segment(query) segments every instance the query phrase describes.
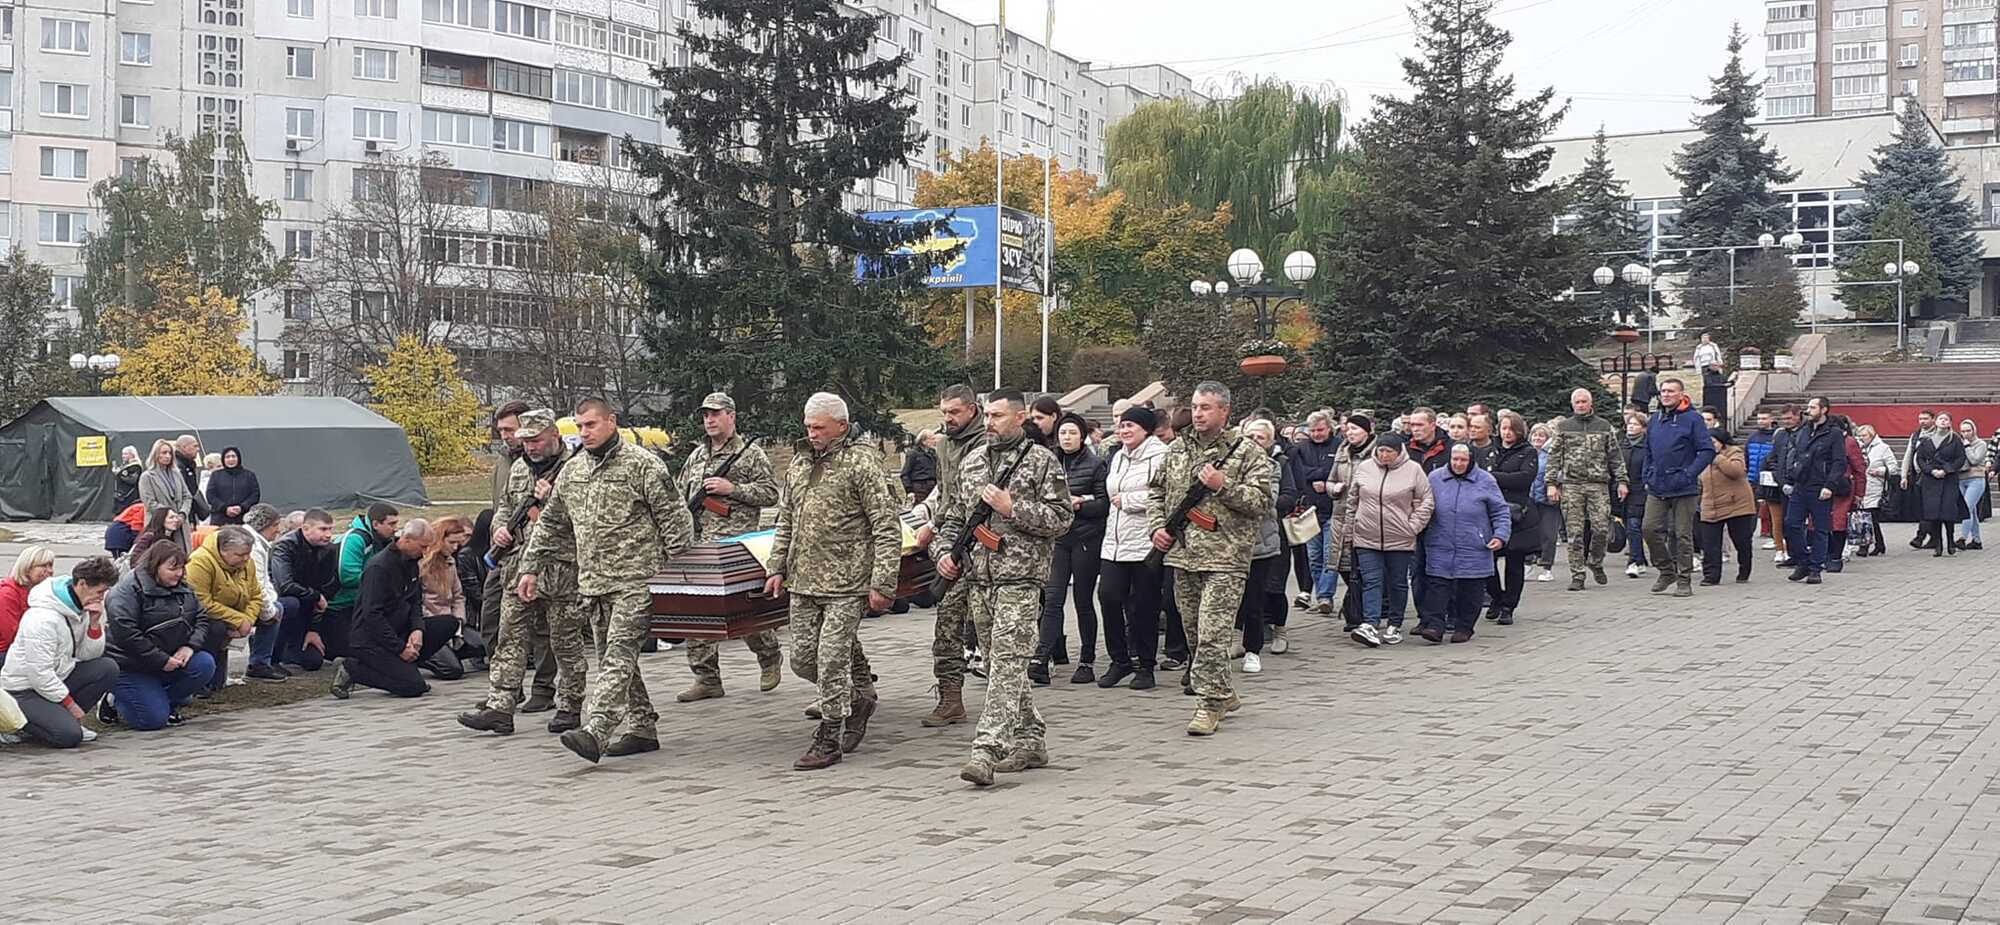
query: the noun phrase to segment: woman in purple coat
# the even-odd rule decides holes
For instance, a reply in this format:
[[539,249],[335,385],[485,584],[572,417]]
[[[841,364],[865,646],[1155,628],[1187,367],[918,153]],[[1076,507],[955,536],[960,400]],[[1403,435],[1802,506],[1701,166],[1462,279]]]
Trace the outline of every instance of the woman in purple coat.
[[1471,640],[1489,580],[1494,574],[1494,553],[1505,547],[1511,533],[1510,510],[1493,475],[1473,465],[1471,446],[1460,442],[1450,447],[1449,464],[1429,474],[1435,511],[1423,539],[1425,578],[1429,585],[1420,617],[1419,635],[1434,643],[1443,641],[1447,630],[1454,644]]

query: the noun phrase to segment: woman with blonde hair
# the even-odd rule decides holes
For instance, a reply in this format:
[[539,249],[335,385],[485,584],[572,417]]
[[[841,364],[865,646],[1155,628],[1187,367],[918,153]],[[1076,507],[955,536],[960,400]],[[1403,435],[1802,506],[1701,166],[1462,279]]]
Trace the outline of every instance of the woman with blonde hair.
[[4,663],[27,608],[31,589],[54,574],[54,552],[46,546],[30,545],[18,554],[10,575],[0,579],[0,665]]
[[456,654],[467,618],[466,595],[458,572],[457,553],[469,541],[472,530],[471,522],[462,515],[443,515],[431,522],[436,539],[423,556],[418,569],[423,596],[424,613],[427,618],[450,617],[456,621],[453,643],[442,647],[419,667],[428,670],[439,680],[460,680],[464,675],[464,668]]
[[[193,496],[176,465],[173,443],[160,438],[154,442],[145,461],[145,468],[139,478],[139,500],[145,507],[147,523],[151,523],[159,510],[171,510],[178,514],[184,522],[192,519]],[[187,534],[182,531],[179,540],[183,553],[191,553],[193,547]]]

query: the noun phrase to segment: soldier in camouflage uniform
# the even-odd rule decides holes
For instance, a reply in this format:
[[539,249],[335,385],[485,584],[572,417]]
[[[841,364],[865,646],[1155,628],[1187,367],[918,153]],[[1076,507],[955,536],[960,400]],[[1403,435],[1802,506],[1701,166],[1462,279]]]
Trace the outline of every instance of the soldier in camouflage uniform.
[[[718,392],[707,395],[701,406],[704,430],[708,439],[695,448],[683,466],[677,483],[683,495],[691,500],[705,492],[708,502],[689,505],[695,524],[695,541],[703,543],[758,530],[762,510],[778,502],[779,490],[772,466],[762,449],[738,436],[735,403],[727,393]],[[719,644],[707,641],[690,641],[687,646],[688,660],[696,681],[676,699],[682,703],[724,696],[719,667]],[[767,692],[780,685],[784,656],[775,631],[764,631],[743,640],[756,655],[761,669],[760,689]],[[719,505],[728,513],[718,513],[711,507]],[[728,472],[719,471],[726,461]]]
[[[579,727],[588,666],[584,646],[586,627],[577,609],[575,549],[566,542],[552,546],[538,583],[538,599],[524,602],[510,590],[518,580],[522,555],[509,555],[491,584],[508,586],[500,596],[499,643],[489,663],[490,692],[479,709],[459,715],[459,722],[469,728],[507,735],[514,731],[514,715],[520,704],[522,680],[530,662],[535,627],[543,625],[558,668],[553,699],[556,712],[548,724],[549,732],[560,733]],[[522,441],[524,453],[514,463],[494,521],[504,529],[524,506],[531,510],[527,528],[519,536],[510,536],[505,550],[520,551],[538,531],[535,508],[546,500],[562,467],[574,455],[557,430],[553,411],[538,409],[520,413],[517,435]]]
[[[966,589],[970,614],[987,660],[988,688],[969,758],[960,770],[961,779],[983,787],[992,784],[996,774],[1046,766],[1045,723],[1031,701],[1028,668],[1037,647],[1043,585],[1049,573],[1055,541],[1069,529],[1073,516],[1063,465],[1050,450],[1026,438],[1027,403],[1021,392],[992,393],[985,409],[985,444],[962,460],[945,507],[933,553],[942,574]],[[962,562],[953,555],[953,547],[982,503],[993,512],[984,527],[997,541],[997,548],[975,539]],[[999,482],[1018,458],[1020,463],[1003,485]]]
[[[974,455],[984,445],[987,429],[981,422],[976,396],[970,386],[958,383],[942,391],[939,405],[944,421],[935,449],[937,457],[937,484],[914,511],[925,526],[917,530],[918,545],[935,550],[934,541],[949,503],[955,496],[962,461]],[[934,674],[938,687],[938,701],[933,711],[920,721],[926,727],[944,727],[967,719],[962,696],[966,668],[964,627],[969,616],[968,587],[958,582],[936,603],[933,645]]]
[[1624,499],[1628,491],[1624,455],[1619,443],[1619,429],[1593,415],[1594,397],[1589,389],[1578,388],[1570,396],[1574,415],[1561,420],[1548,447],[1548,464],[1545,479],[1550,499],[1559,504],[1569,535],[1568,562],[1572,576],[1568,591],[1583,591],[1586,567],[1599,586],[1608,582],[1603,566],[1611,520],[1609,492],[1615,483],[1618,498]]
[[767,568],[766,593],[773,596],[789,591],[793,673],[819,686],[820,721],[809,749],[794,763],[795,770],[828,768],[859,746],[878,701],[871,671],[856,635],[865,610],[887,611],[893,604],[901,563],[901,522],[877,450],[855,439],[844,400],[823,391],[810,397],[803,412],[807,438],[795,444],[779,504],[776,535]]
[[[563,544],[573,544],[577,555],[579,607],[592,627],[601,664],[588,703],[588,719],[583,727],[563,733],[561,741],[568,749],[595,764],[603,755],[619,756],[658,750],[656,714],[636,664],[639,648],[650,633],[650,595],[645,582],[692,545],[693,527],[685,499],[674,493],[666,465],[644,448],[623,443],[618,433],[617,419],[603,400],[592,398],[581,403],[574,414],[584,447],[561,471],[537,529],[522,556],[518,593],[529,602],[538,596],[538,577],[555,561]],[[627,732],[615,740],[610,737],[623,724]]]
[[[1166,551],[1165,564],[1173,569],[1173,587],[1189,639],[1198,640],[1190,669],[1191,684],[1201,703],[1187,729],[1189,735],[1213,735],[1226,713],[1241,707],[1230,678],[1230,646],[1261,518],[1276,504],[1277,473],[1272,458],[1226,426],[1231,408],[1229,389],[1217,382],[1203,382],[1193,390],[1193,428],[1172,443],[1151,484],[1148,512],[1154,547]],[[1165,530],[1170,513],[1178,508],[1197,480],[1213,493],[1195,508],[1179,538]]]

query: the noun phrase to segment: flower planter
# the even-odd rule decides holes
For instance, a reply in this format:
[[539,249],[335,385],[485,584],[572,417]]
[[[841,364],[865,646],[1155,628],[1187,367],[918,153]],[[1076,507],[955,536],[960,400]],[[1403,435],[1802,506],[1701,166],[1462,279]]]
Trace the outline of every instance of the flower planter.
[[1744,349],[1739,356],[1739,368],[1745,370],[1755,370],[1763,368],[1763,360],[1760,352],[1754,349]]
[[1288,362],[1283,356],[1266,354],[1246,357],[1240,361],[1239,366],[1244,373],[1251,376],[1266,377],[1282,374],[1288,369]]
[[1788,370],[1794,368],[1793,356],[1788,353],[1779,353],[1774,356],[1774,369]]

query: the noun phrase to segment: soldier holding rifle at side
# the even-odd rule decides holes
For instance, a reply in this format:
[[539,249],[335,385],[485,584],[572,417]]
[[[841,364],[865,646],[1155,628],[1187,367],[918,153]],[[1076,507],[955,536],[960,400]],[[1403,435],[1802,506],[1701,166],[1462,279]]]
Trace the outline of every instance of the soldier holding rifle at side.
[[[703,543],[758,530],[762,510],[778,501],[779,489],[771,463],[763,450],[737,433],[736,403],[727,393],[717,392],[707,395],[700,406],[706,440],[694,449],[680,471],[678,482],[695,522],[695,542]],[[719,644],[711,641],[690,641],[687,647],[688,662],[695,677],[693,685],[676,697],[679,702],[691,702],[724,696],[719,665]],[[756,655],[760,666],[760,690],[769,692],[780,684],[783,672],[783,653],[775,631],[763,631],[743,640]]]

